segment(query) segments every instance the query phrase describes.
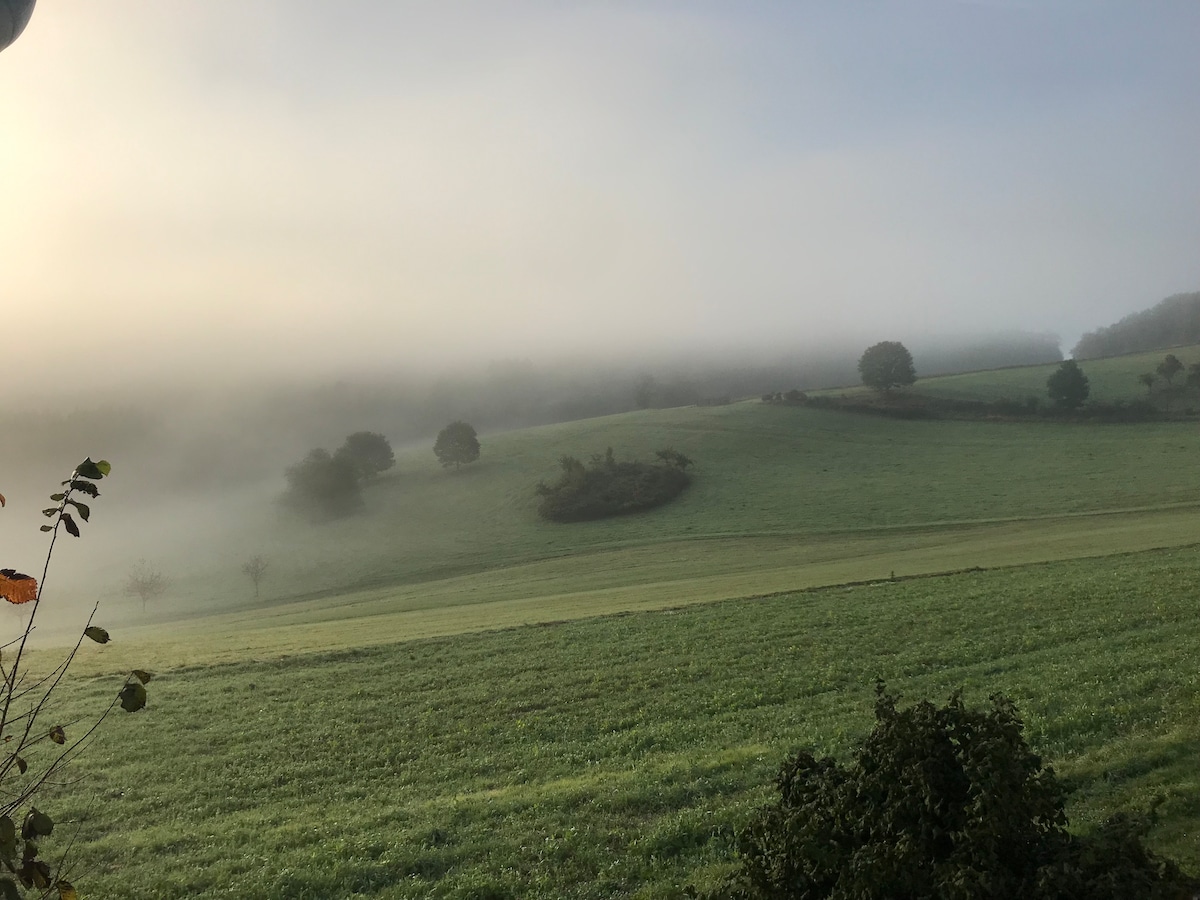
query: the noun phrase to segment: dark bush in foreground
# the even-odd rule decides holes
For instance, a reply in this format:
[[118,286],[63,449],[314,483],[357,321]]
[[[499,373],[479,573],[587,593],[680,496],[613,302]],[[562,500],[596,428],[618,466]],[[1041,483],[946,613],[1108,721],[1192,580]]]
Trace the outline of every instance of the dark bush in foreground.
[[710,900],[840,900],[1022,898],[1029,900],[1132,900],[1136,898],[1191,898],[1200,883],[1183,875],[1174,863],[1157,858],[1140,843],[1147,822],[1124,817],[1109,822],[1092,836],[1078,837],[1066,832],[1065,790],[1023,739],[1021,722],[1010,700],[993,695],[991,709],[968,710],[956,693],[942,709],[926,701],[900,711],[881,685],[877,688],[876,725],[849,767],[802,752],[785,763],[778,779],[780,800],[759,812],[738,839],[742,869],[706,897]]
[[604,457],[595,456],[588,467],[574,457],[566,456],[559,461],[563,472],[554,485],[539,484],[536,491],[543,498],[538,507],[539,515],[549,520],[559,522],[585,521],[641,511],[661,505],[676,497],[691,481],[685,469],[693,463],[687,456],[670,449],[656,451],[661,464],[616,461],[609,447]]

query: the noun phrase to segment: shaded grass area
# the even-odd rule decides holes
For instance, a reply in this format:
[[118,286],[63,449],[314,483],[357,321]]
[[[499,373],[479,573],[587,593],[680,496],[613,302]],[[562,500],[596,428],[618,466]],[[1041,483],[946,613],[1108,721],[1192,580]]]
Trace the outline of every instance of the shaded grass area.
[[[944,696],[961,684],[972,703],[999,689],[1014,697],[1026,718],[1029,739],[1079,790],[1069,812],[1081,827],[1161,792],[1166,798],[1154,846],[1198,868],[1195,753],[1200,747],[1200,628],[1193,599],[1200,584],[1200,552],[1176,550],[850,587],[259,662],[170,670],[154,683],[150,711],[112,721],[77,770],[96,800],[77,787],[55,803],[82,818],[78,879],[98,897],[672,897],[688,880],[713,878],[727,864],[733,830],[767,794],[767,786],[784,754],[798,746],[843,755],[871,728],[872,681],[879,675],[911,699]],[[92,708],[111,686],[100,680],[78,683],[73,703]]]

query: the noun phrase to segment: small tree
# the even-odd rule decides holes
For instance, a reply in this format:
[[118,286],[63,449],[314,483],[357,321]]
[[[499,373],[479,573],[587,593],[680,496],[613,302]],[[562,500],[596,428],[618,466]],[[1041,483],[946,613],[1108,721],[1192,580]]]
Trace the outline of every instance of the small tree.
[[126,580],[125,589],[127,595],[139,598],[142,603],[142,609],[145,613],[148,601],[157,601],[164,596],[170,585],[169,579],[159,570],[148,563],[145,559],[140,559],[132,568]]
[[884,393],[889,392],[892,388],[912,385],[917,378],[911,354],[902,343],[893,341],[884,341],[869,347],[862,355],[858,363],[858,370],[864,384]]
[[439,432],[433,449],[436,456],[443,467],[454,466],[457,470],[461,465],[478,460],[480,453],[480,446],[475,429],[464,421],[454,421]]
[[1157,376],[1153,373],[1144,373],[1138,376],[1138,381],[1146,387],[1149,393],[1152,393],[1154,384],[1157,380]]
[[349,435],[343,444],[334,454],[334,460],[344,460],[354,467],[360,479],[365,482],[371,481],[384,471],[394,466],[394,456],[390,443],[384,435],[367,431],[361,431]]
[[1141,845],[1142,828],[1128,816],[1112,820],[1088,838],[1071,835],[1064,810],[1065,789],[1025,742],[1016,708],[1004,696],[992,695],[990,709],[967,709],[957,693],[940,709],[927,701],[900,710],[881,684],[877,686],[876,725],[848,766],[801,751],[785,763],[778,778],[779,799],[756,815],[739,837],[740,871],[707,897],[731,900],[868,900],[1006,897],[1035,900],[1191,897],[1198,884],[1169,861],[1160,859]]
[[268,567],[268,561],[263,555],[255,555],[243,563],[240,570],[252,581],[254,587],[255,597],[258,600],[259,594],[260,583]]
[[1200,387],[1200,362],[1191,364],[1188,368],[1188,373],[1186,379],[1186,383],[1188,387]]
[[1076,409],[1085,402],[1089,394],[1089,381],[1073,358],[1063,361],[1047,380],[1048,396],[1059,406],[1066,409]]
[[54,505],[42,511],[53,523],[40,526],[51,535],[40,580],[12,569],[0,569],[0,597],[11,604],[30,604],[30,614],[17,638],[4,640],[0,652],[0,820],[0,897],[76,898],[76,890],[67,879],[65,851],[55,861],[45,846],[57,823],[40,807],[48,785],[57,787],[64,765],[81,752],[109,713],[118,707],[133,713],[146,707],[149,673],[138,669],[131,672],[114,698],[94,721],[77,727],[47,720],[52,713],[50,701],[86,639],[103,645],[109,641],[109,632],[93,623],[95,608],[75,644],[49,673],[30,676],[24,655],[41,604],[53,554],[61,530],[79,538],[79,523],[90,520],[90,503],[100,494],[95,484],[112,470],[108,462],[86,459],[62,482],[63,490],[50,496]]
[[1181,361],[1173,354],[1167,354],[1156,368],[1156,372],[1160,376],[1170,385],[1175,377],[1184,367]]
[[315,520],[330,519],[347,515],[361,508],[364,500],[357,468],[347,458],[334,458],[325,449],[315,448],[300,462],[286,470],[285,474],[288,484],[285,502]]

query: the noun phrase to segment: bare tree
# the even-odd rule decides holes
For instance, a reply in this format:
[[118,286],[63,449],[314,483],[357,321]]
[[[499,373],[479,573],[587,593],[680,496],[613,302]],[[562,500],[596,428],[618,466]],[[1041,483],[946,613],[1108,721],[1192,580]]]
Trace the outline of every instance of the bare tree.
[[255,593],[255,598],[259,598],[259,589],[260,583],[268,567],[268,561],[263,555],[255,555],[242,564],[241,571],[253,582]]
[[125,587],[127,595],[141,598],[143,611],[145,613],[148,601],[160,599],[166,592],[170,584],[169,579],[159,570],[142,559],[134,565],[127,578]]

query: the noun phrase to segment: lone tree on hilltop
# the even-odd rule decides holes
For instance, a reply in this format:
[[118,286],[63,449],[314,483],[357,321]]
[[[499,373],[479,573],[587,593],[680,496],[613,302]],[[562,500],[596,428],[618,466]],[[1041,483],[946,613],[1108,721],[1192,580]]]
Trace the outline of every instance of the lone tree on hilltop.
[[302,461],[287,469],[285,475],[288,485],[285,502],[313,519],[329,519],[348,515],[363,506],[362,492],[358,471],[350,461],[344,458],[334,458],[323,448],[312,449]]
[[480,446],[475,429],[468,423],[461,421],[454,421],[439,432],[433,450],[443,468],[453,466],[457,469],[462,465],[477,460],[480,454]]
[[862,355],[858,363],[858,370],[864,384],[881,392],[889,392],[892,388],[912,385],[917,378],[911,354],[902,343],[893,341],[884,341],[869,347]]
[[1175,377],[1184,367],[1182,362],[1173,354],[1167,354],[1156,368],[1156,372],[1160,376],[1170,385]]
[[390,443],[384,435],[367,431],[361,431],[349,435],[343,444],[334,454],[334,459],[341,459],[350,463],[364,482],[372,480],[384,471],[394,466],[394,456]]
[[1066,409],[1073,409],[1082,405],[1086,400],[1090,391],[1088,379],[1073,358],[1062,361],[1057,370],[1047,379],[1048,396],[1059,406]]

